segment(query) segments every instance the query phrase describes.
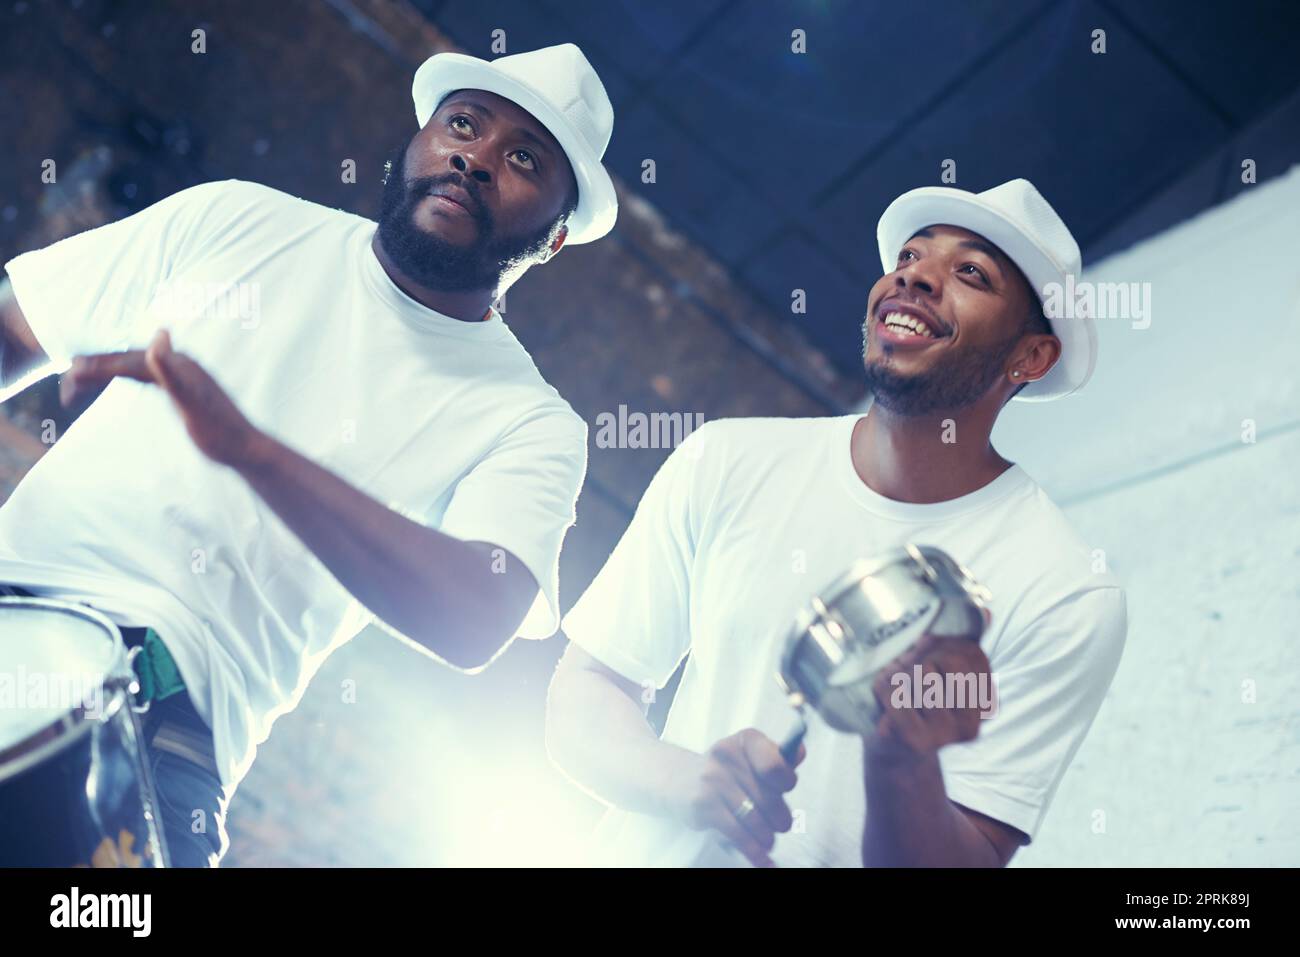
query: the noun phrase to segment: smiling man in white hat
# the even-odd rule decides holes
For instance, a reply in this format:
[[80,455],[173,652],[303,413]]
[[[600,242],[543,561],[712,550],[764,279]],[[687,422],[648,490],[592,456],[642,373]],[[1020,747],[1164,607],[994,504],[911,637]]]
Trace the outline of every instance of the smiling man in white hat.
[[419,129],[396,157],[386,181],[379,223],[251,183],[229,180],[186,188],[135,215],[16,258],[6,265],[14,296],[3,308],[0,389],[37,370],[63,371],[66,402],[94,401],[0,507],[0,593],[33,594],[91,604],[112,618],[143,651],[136,662],[149,710],[145,730],[173,864],[214,864],[225,850],[225,806],[277,716],[293,708],[325,657],[372,620],[461,669],[485,666],[513,637],[547,638],[558,626],[558,557],[586,468],[586,425],[541,375],[492,303],[524,272],[570,243],[593,242],[613,228],[617,199],[602,162],[614,115],[602,84],[578,48],[568,44],[487,61],[450,53],[433,56],[418,70],[412,90]]
[[[1051,285],[1080,270],[1079,250],[1064,223],[1030,183],[1018,179],[979,194],[948,188],[915,189],[891,203],[878,224],[884,275],[869,292],[863,362],[874,401],[867,413],[817,419],[738,419],[710,422],[687,438],[658,471],[608,563],[563,622],[571,643],[552,681],[547,737],[553,759],[582,786],[611,805],[595,836],[602,863],[654,865],[999,866],[1036,836],[1066,768],[1089,729],[1117,667],[1127,628],[1126,592],[1031,477],[992,448],[989,434],[1009,398],[1040,401],[1070,395],[1085,386],[1095,363],[1096,339],[1090,318],[1047,319],[1042,307]],[[873,733],[858,738],[813,720],[799,754],[787,764],[777,745],[792,724],[790,707],[774,676],[791,622],[811,598],[858,560],[911,544],[938,546],[991,591],[989,624],[979,643],[927,636],[880,672],[872,690],[885,710]],[[950,675],[994,694],[911,706],[892,692],[918,668],[946,684]],[[661,738],[645,722],[644,709],[686,656],[685,669]]]

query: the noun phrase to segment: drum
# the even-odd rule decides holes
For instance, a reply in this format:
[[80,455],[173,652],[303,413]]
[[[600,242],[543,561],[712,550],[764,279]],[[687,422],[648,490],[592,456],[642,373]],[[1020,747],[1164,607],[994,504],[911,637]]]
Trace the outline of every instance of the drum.
[[117,628],[105,617],[84,606],[41,598],[0,597],[0,866],[165,867],[166,851],[156,812],[156,798],[140,728],[131,697],[136,687],[129,657]]
[[983,634],[991,593],[939,547],[909,545],[873,559],[858,561],[820,593],[797,616],[783,650],[777,679],[800,714],[799,724],[780,747],[787,760],[793,760],[807,727],[801,716],[804,705],[810,705],[833,729],[860,734],[870,733],[882,713],[872,688],[877,672],[926,634],[976,640]]

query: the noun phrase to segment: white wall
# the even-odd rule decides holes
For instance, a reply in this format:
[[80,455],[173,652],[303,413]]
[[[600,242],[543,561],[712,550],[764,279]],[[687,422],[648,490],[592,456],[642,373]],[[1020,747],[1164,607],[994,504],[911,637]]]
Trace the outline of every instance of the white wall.
[[[1125,655],[1103,710],[1066,776],[1036,843],[1016,856],[1020,865],[1300,865],[1300,594],[1300,167],[1085,271],[1085,280],[1150,282],[1153,308],[1150,328],[1134,329],[1129,321],[1101,320],[1098,370],[1084,393],[1054,403],[1010,403],[993,434],[998,451],[1027,468],[1069,515],[1090,545],[1102,549],[1129,592],[1130,627]],[[1246,418],[1256,422],[1256,443],[1241,440]],[[1105,814],[1105,832],[1094,830],[1098,810]],[[1253,682],[1255,701],[1242,700]]]

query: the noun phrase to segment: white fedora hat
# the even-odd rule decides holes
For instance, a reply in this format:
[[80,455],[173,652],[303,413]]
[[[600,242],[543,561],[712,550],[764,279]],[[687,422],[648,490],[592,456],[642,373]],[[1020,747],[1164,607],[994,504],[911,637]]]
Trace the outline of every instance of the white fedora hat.
[[[1015,179],[979,193],[948,187],[922,187],[903,194],[889,205],[879,220],[877,236],[882,265],[887,274],[895,270],[899,251],[918,230],[935,225],[953,225],[977,233],[1001,249],[1021,270],[1042,302],[1054,284],[1058,296],[1080,279],[1081,256],[1078,244],[1061,218],[1027,179]],[[1071,316],[1049,316],[1052,331],[1061,341],[1061,356],[1046,374],[1025,386],[1014,399],[1025,401],[1046,401],[1067,396],[1083,388],[1094,371],[1097,354],[1097,336],[1094,320],[1075,307]]]
[[617,198],[612,181],[601,162],[613,129],[613,108],[603,85],[579,47],[568,43],[488,60],[451,52],[433,55],[417,69],[411,91],[419,124],[422,129],[441,101],[457,89],[475,89],[495,93],[519,105],[551,132],[567,155],[578,183],[579,201],[569,224],[568,243],[581,244],[601,238],[613,227],[617,213]]

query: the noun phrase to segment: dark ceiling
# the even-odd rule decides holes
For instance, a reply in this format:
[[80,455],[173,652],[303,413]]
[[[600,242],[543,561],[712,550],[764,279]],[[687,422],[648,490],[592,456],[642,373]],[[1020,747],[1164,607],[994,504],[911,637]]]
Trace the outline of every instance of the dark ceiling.
[[[956,160],[957,186],[978,191],[1019,175],[1031,179],[1071,225],[1088,261],[1180,221],[1240,189],[1240,157],[1258,157],[1260,181],[1282,172],[1300,156],[1300,128],[1272,129],[1268,144],[1248,142],[1253,124],[1300,88],[1300,4],[1292,0],[1142,0],[928,0],[922,3],[826,0],[414,0],[415,6],[470,54],[491,58],[491,31],[504,29],[509,53],[566,41],[578,42],[602,77],[616,109],[615,129],[606,160],[611,170],[781,313],[800,323],[811,341],[849,374],[856,374],[861,340],[844,317],[861,310],[866,291],[881,273],[874,245],[875,220],[893,196],[919,185],[938,185],[943,160]],[[1211,185],[1154,201],[1187,172],[1218,153]],[[808,315],[791,315],[791,290],[807,290]],[[807,53],[791,53],[791,30],[806,31]],[[1091,53],[1093,29],[1106,31],[1106,53]],[[641,183],[642,162],[654,158],[657,182]]]

